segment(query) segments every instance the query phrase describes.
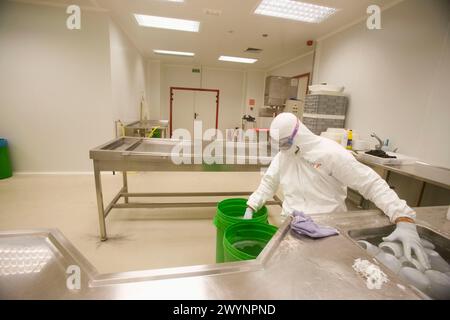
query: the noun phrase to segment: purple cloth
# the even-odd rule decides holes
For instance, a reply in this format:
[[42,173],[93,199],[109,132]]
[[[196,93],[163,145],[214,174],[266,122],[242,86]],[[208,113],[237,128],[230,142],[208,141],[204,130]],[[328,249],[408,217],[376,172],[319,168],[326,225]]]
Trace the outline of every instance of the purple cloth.
[[293,219],[291,223],[291,229],[298,234],[307,236],[313,238],[322,238],[331,236],[340,234],[336,229],[329,227],[322,226],[318,226],[312,219],[312,218],[303,213],[304,212],[294,211],[293,214]]

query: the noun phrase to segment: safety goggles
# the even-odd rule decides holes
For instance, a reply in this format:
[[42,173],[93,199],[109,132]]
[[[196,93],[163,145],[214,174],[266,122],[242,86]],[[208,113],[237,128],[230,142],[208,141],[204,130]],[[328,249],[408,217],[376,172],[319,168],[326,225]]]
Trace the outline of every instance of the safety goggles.
[[278,144],[279,150],[289,150],[293,145],[295,136],[297,135],[299,128],[299,121],[297,121],[296,127],[295,127],[293,132],[290,137],[283,138],[278,141]]

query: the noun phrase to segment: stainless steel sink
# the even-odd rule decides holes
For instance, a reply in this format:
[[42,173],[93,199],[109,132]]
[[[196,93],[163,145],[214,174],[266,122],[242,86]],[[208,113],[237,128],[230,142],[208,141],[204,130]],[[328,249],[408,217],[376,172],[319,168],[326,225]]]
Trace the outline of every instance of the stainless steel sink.
[[[377,246],[383,241],[382,238],[394,231],[395,225],[390,225],[388,226],[373,228],[357,229],[348,231],[348,236],[355,241],[364,240],[376,246]],[[420,237],[429,241],[435,245],[435,250],[449,265],[450,261],[450,239],[428,228],[418,225],[417,229]],[[409,284],[428,298],[435,299],[448,299],[450,296],[447,288],[445,284],[440,282],[437,285],[439,288],[438,290],[436,284],[420,287],[408,282],[411,281],[404,278],[402,280]],[[378,261],[383,262],[377,257],[376,255]],[[385,265],[388,269],[389,266]],[[417,280],[420,283],[424,283]]]
[[[394,231],[396,225],[390,225],[388,226],[373,228],[360,229],[352,230],[348,231],[348,235],[355,241],[362,240],[368,241],[372,244],[378,246],[383,240],[381,238],[387,236]],[[446,261],[450,263],[450,240],[442,235],[435,232],[425,227],[418,225],[417,228],[420,237],[427,240],[431,242],[436,246],[435,251],[439,253]]]

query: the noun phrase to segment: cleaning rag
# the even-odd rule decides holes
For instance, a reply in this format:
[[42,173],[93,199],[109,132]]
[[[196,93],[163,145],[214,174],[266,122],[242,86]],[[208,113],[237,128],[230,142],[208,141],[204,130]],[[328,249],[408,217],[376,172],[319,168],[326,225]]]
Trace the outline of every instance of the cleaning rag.
[[298,234],[307,236],[313,238],[322,238],[340,234],[336,229],[330,227],[322,226],[317,225],[312,219],[312,218],[308,216],[302,212],[295,210],[292,215],[293,217],[291,224],[291,229]]

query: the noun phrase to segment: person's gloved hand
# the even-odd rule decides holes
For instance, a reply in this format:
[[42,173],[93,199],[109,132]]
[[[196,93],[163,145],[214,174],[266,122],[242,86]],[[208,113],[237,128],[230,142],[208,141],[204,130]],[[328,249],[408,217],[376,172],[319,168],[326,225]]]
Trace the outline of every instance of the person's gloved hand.
[[249,207],[247,207],[247,208],[244,215],[243,219],[250,220],[248,219],[252,219],[253,215],[253,209]]
[[421,241],[414,223],[406,222],[398,222],[395,230],[388,237],[384,237],[383,240],[389,242],[398,241],[402,243],[405,257],[410,261],[412,261],[411,251],[413,251],[418,260],[422,265],[426,269],[430,269],[430,265],[429,260],[425,252]]

